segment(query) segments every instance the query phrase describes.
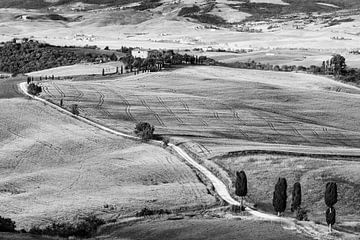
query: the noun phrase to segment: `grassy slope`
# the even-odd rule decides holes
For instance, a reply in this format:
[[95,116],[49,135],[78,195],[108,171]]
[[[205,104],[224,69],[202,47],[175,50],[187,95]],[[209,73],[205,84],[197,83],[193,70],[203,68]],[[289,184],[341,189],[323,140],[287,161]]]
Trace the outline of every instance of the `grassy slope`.
[[[81,109],[81,114],[105,123],[118,129],[117,119],[126,120],[124,129],[130,129],[135,119],[149,122],[155,125],[157,132],[170,135],[193,137],[204,136],[216,139],[225,138],[239,139],[244,141],[316,146],[336,146],[359,147],[360,125],[354,119],[358,118],[358,114],[355,108],[360,90],[330,80],[326,78],[307,74],[285,73],[245,70],[215,67],[192,67],[169,72],[146,74],[127,77],[120,80],[84,82],[57,81],[53,83],[44,83],[46,88],[43,96],[58,102],[62,93],[66,95],[64,99],[68,107],[72,103],[78,103]],[[59,92],[59,87],[64,93]]]
[[185,219],[187,220],[167,221],[162,221],[144,222],[120,228],[116,227],[107,232],[102,233],[104,237],[103,239],[133,239],[156,240],[162,240],[171,239],[175,240],[186,239],[195,239],[199,240],[218,239],[230,240],[235,239],[249,240],[254,239],[260,239],[264,240],[273,239],[283,240],[288,239],[300,240],[311,239],[289,230],[284,230],[279,224],[260,221],[244,221],[237,219],[233,220],[227,219]]
[[[0,0],[0,6],[4,8],[20,8],[35,9],[39,9],[55,5],[59,5],[80,2],[76,0],[60,0],[56,3],[50,3],[43,0]],[[136,0],[82,0],[81,2],[88,4],[104,4],[112,6],[115,5],[121,5],[130,3],[135,2],[139,2]]]
[[[298,73],[284,73],[211,67],[190,67],[173,71],[125,77],[118,80],[77,82],[55,82],[65,92],[65,101],[76,102],[82,107],[82,114],[118,129],[115,118],[125,120],[124,124],[132,125],[132,119],[148,121],[156,125],[157,132],[179,137],[179,141],[187,141],[191,139],[198,142],[190,149],[206,159],[224,152],[245,149],[265,149],[299,151],[314,153],[359,153],[360,124],[354,120],[359,118],[356,108],[359,102],[359,89],[339,83],[324,77]],[[216,160],[232,177],[235,170],[245,169],[249,174],[252,192],[250,197],[265,210],[272,211],[271,202],[273,184],[280,175],[289,179],[289,192],[294,181],[301,181],[304,187],[304,205],[310,209],[312,219],[323,219],[323,202],[322,197],[324,185],[327,181],[336,180],[339,184],[341,198],[339,206],[340,221],[353,220],[359,211],[355,203],[359,200],[357,171],[359,164],[356,158],[351,162],[331,161],[306,157],[275,156],[255,157],[223,158]],[[49,88],[45,94],[46,98],[59,99],[61,95],[52,84],[46,83]],[[100,93],[104,95],[104,102],[98,105]],[[80,93],[76,91],[82,92],[81,98],[75,99],[70,97]]]
[[[209,195],[203,184],[198,181],[194,172],[178,159],[161,148],[120,138],[103,132],[66,116],[62,116],[56,111],[40,103],[17,97],[15,93],[11,93],[3,90],[5,85],[1,84],[0,101],[0,109],[2,113],[0,117],[0,170],[1,179],[0,183],[1,215],[11,218],[16,221],[18,227],[29,227],[35,224],[46,224],[54,220],[62,221],[71,220],[74,216],[94,213],[106,219],[116,218],[128,214],[132,215],[144,207],[157,209],[162,208],[170,209],[182,207],[193,207],[215,203],[213,196]],[[103,208],[104,204],[114,205],[116,209]]]

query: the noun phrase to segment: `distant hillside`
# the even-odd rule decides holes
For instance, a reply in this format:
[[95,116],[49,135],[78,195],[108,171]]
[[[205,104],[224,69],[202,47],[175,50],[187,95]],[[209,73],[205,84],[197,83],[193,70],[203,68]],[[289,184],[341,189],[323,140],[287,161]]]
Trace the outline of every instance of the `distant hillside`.
[[3,44],[0,48],[0,71],[14,74],[31,72],[51,68],[76,64],[82,62],[100,62],[117,61],[120,57],[126,55],[119,52],[108,50],[101,50],[94,47],[81,48],[77,47],[60,47],[38,42],[36,41],[23,39],[21,43],[19,43],[15,40]]
[[37,9],[45,8],[47,7],[72,3],[81,2],[88,4],[104,4],[110,6],[127,4],[135,2],[139,2],[139,0],[80,0],[82,1],[76,0],[52,0],[54,1],[46,0],[0,0],[0,8],[16,8]]

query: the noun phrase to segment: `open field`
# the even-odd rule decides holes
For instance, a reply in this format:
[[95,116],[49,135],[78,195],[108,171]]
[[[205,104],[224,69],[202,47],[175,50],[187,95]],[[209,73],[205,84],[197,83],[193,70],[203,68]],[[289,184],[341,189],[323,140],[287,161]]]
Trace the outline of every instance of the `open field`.
[[[42,225],[48,224],[52,221],[72,221],[74,217],[93,214],[105,219],[116,219],[126,216],[131,216],[145,207],[152,209],[165,209],[194,208],[215,203],[215,198],[209,194],[205,186],[198,179],[194,172],[180,160],[161,148],[142,143],[124,139],[107,133],[64,115],[53,109],[38,102],[21,97],[15,92],[4,91],[5,85],[1,81],[1,91],[0,108],[2,113],[0,117],[1,126],[0,131],[0,151],[1,179],[0,184],[1,216],[9,217],[16,221],[18,228],[28,228],[37,224]],[[103,208],[107,204],[110,208]]]
[[[358,119],[357,106],[360,100],[358,88],[334,81],[329,78],[300,73],[272,72],[201,66],[176,69],[170,71],[109,79],[90,81],[61,81],[41,82],[45,90],[41,96],[56,103],[63,97],[66,109],[73,104],[79,104],[80,114],[115,129],[130,132],[135,121],[146,121],[155,125],[156,133],[170,136],[174,142],[179,143],[200,158],[217,164],[205,163],[216,172],[225,170],[230,180],[234,180],[234,171],[242,169],[248,170],[252,190],[251,201],[258,204],[264,211],[272,211],[269,205],[274,184],[279,175],[285,177],[289,180],[289,191],[294,181],[301,181],[304,188],[304,204],[311,212],[310,216],[314,220],[323,220],[324,205],[322,196],[325,183],[330,180],[338,180],[341,196],[340,202],[341,222],[354,221],[360,212],[356,204],[359,198],[358,194],[357,176],[360,158],[360,125],[353,119]],[[227,154],[232,152],[236,155]]]
[[[261,63],[281,66],[284,65],[292,66],[290,65],[310,67],[312,65],[321,66],[323,62],[331,58],[334,52],[330,50],[302,50],[280,49],[278,50],[262,50],[246,53],[215,52],[201,52],[193,51],[192,54],[197,55],[203,55],[211,58],[220,62],[228,63],[253,61]],[[350,54],[346,51],[340,51],[342,52],[337,52],[346,58],[346,65],[349,67],[360,68],[360,59],[358,55]]]
[[[235,181],[235,171],[243,169],[247,172],[249,191],[249,202],[254,202],[261,210],[272,212],[272,196],[274,189],[274,185],[279,177],[285,177],[288,182],[288,209],[285,214],[292,216],[290,210],[291,200],[291,193],[293,184],[298,180],[302,185],[302,206],[309,211],[309,219],[324,222],[324,215],[325,207],[323,196],[326,183],[330,181],[335,181],[338,185],[339,197],[338,202],[335,207],[338,215],[337,220],[338,226],[343,222],[357,222],[360,211],[360,207],[358,204],[360,197],[359,173],[360,169],[360,163],[347,161],[339,159],[327,160],[329,159],[317,159],[306,157],[280,156],[275,154],[262,154],[256,155],[223,158],[221,157],[213,159],[216,163],[228,172],[233,181]],[[358,227],[360,226],[360,222],[358,222]]]
[[225,239],[229,240],[242,239],[246,240],[255,239],[261,239],[265,240],[270,239],[293,239],[300,240],[311,239],[290,230],[284,230],[280,224],[268,222],[252,220],[232,219],[220,218],[216,219],[206,218],[192,218],[194,219],[175,220],[166,220],[168,221],[160,220],[146,221],[128,226],[120,227],[115,226],[102,233],[104,239],[130,239],[163,240],[172,239],[176,240],[185,239]]
[[[155,125],[158,133],[173,136],[240,139],[245,141],[278,144],[320,146],[360,147],[360,125],[354,119],[358,118],[356,107],[359,100],[359,89],[326,78],[307,74],[295,73],[283,73],[214,67],[190,67],[173,71],[116,78],[109,80],[85,81],[59,81],[41,82],[45,89],[41,96],[54,102],[58,103],[62,97],[67,108],[74,104],[79,104],[81,115],[100,121],[113,128],[124,128],[131,132],[135,121],[147,121]],[[120,126],[118,120],[125,120],[125,124]]]
[[101,75],[103,69],[105,70],[105,74],[111,74],[116,73],[117,67],[119,71],[119,73],[122,66],[125,70],[125,65],[121,62],[107,62],[109,63],[93,64],[77,64],[69,66],[60,67],[48,69],[40,71],[38,71],[27,74],[29,76],[38,77],[42,76],[42,77],[46,76],[51,77],[49,76],[63,77],[83,75]]

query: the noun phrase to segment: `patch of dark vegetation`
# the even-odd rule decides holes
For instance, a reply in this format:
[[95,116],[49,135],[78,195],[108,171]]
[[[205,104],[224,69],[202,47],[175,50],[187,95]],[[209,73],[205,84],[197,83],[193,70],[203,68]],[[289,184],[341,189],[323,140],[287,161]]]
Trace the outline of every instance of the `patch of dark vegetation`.
[[118,59],[114,52],[100,50],[95,47],[97,46],[90,46],[82,48],[68,47],[61,47],[35,41],[32,40],[26,39],[17,39],[4,43],[0,48],[0,71],[16,74],[42,70],[44,69],[76,64],[82,62],[105,62]]
[[45,15],[42,15],[28,16],[27,19],[32,20],[48,20],[59,21],[63,21],[67,22],[71,21],[71,19],[58,14],[49,14]]
[[188,16],[192,14],[194,14],[200,12],[200,10],[201,10],[199,6],[195,5],[191,6],[193,7],[184,7],[179,11],[178,16]]
[[214,25],[218,25],[225,24],[226,22],[224,19],[218,16],[210,14],[204,13],[206,14],[191,14],[187,16],[194,19],[195,19],[202,23],[212,24]]
[[352,22],[355,20],[352,18],[345,18],[343,19],[333,19],[329,22],[328,22],[326,27],[332,27],[330,26],[340,25],[341,23]]
[[305,157],[315,158],[328,159],[344,159],[357,161],[355,160],[359,158],[359,156],[355,155],[354,156],[350,155],[336,154],[318,154],[314,153],[296,152],[285,151],[267,150],[245,150],[243,151],[235,151],[219,156],[212,157],[210,160],[217,159],[224,159],[232,157],[246,156],[257,155],[263,155],[268,154],[273,155],[284,156]]
[[[246,21],[261,20],[268,18],[275,17],[279,17],[282,15],[302,13],[323,12],[332,12],[336,10],[343,9],[360,8],[360,2],[356,0],[342,1],[344,0],[325,0],[321,1],[305,0],[282,0],[289,5],[285,5],[266,3],[258,3],[250,2],[250,0],[238,0],[242,3],[236,4],[230,4],[230,6],[242,12],[248,13],[252,15],[246,19]],[[338,7],[337,9],[330,5],[324,5],[326,4],[332,4]],[[325,3],[323,4],[319,4],[317,3]]]
[[147,141],[154,138],[154,133],[155,127],[150,124],[146,122],[138,122],[135,127],[135,131],[134,131],[136,135],[140,137],[142,140]]
[[96,233],[97,228],[105,223],[105,221],[94,216],[91,216],[84,218],[75,223],[53,223],[45,228],[34,227],[30,229],[29,233],[33,234],[42,235],[54,236],[63,237],[70,237],[74,236],[75,237],[88,238],[92,236]]
[[136,213],[136,217],[142,217],[146,216],[159,215],[169,214],[173,213],[169,210],[165,209],[152,210],[145,207],[146,208],[144,208],[140,211]]
[[4,218],[0,216],[0,232],[17,232],[15,231],[16,225],[14,221],[13,221],[9,218]]
[[146,10],[153,9],[162,5],[163,4],[159,1],[161,0],[143,0],[140,4],[140,5],[134,7],[135,10],[142,11]]
[[32,95],[37,95],[41,93],[42,91],[42,90],[41,86],[39,86],[34,83],[30,83],[27,88],[27,92]]

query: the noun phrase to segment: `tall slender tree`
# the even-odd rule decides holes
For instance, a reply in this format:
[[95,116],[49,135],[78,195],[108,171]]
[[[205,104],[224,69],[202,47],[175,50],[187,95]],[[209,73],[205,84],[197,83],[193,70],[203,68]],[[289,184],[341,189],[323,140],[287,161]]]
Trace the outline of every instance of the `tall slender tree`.
[[337,200],[338,195],[337,190],[337,184],[334,182],[329,182],[326,184],[325,193],[325,204],[326,204],[328,208],[326,212],[326,220],[329,228],[329,232],[332,232],[332,227],[335,223],[336,219],[336,212],[333,206],[337,203],[338,199]]
[[292,212],[296,211],[300,208],[301,204],[301,199],[302,201],[301,194],[301,184],[299,182],[295,182],[297,183],[294,183],[292,194],[292,199],[291,210]]
[[243,202],[244,202],[244,198],[247,194],[248,190],[247,185],[247,177],[244,171],[239,171],[241,172],[236,172],[236,176],[235,189],[236,187],[235,194],[240,197],[241,197],[241,210],[245,210]]
[[273,206],[279,217],[286,209],[287,193],[287,183],[285,178],[279,178],[278,181],[275,186],[275,190],[273,194]]

